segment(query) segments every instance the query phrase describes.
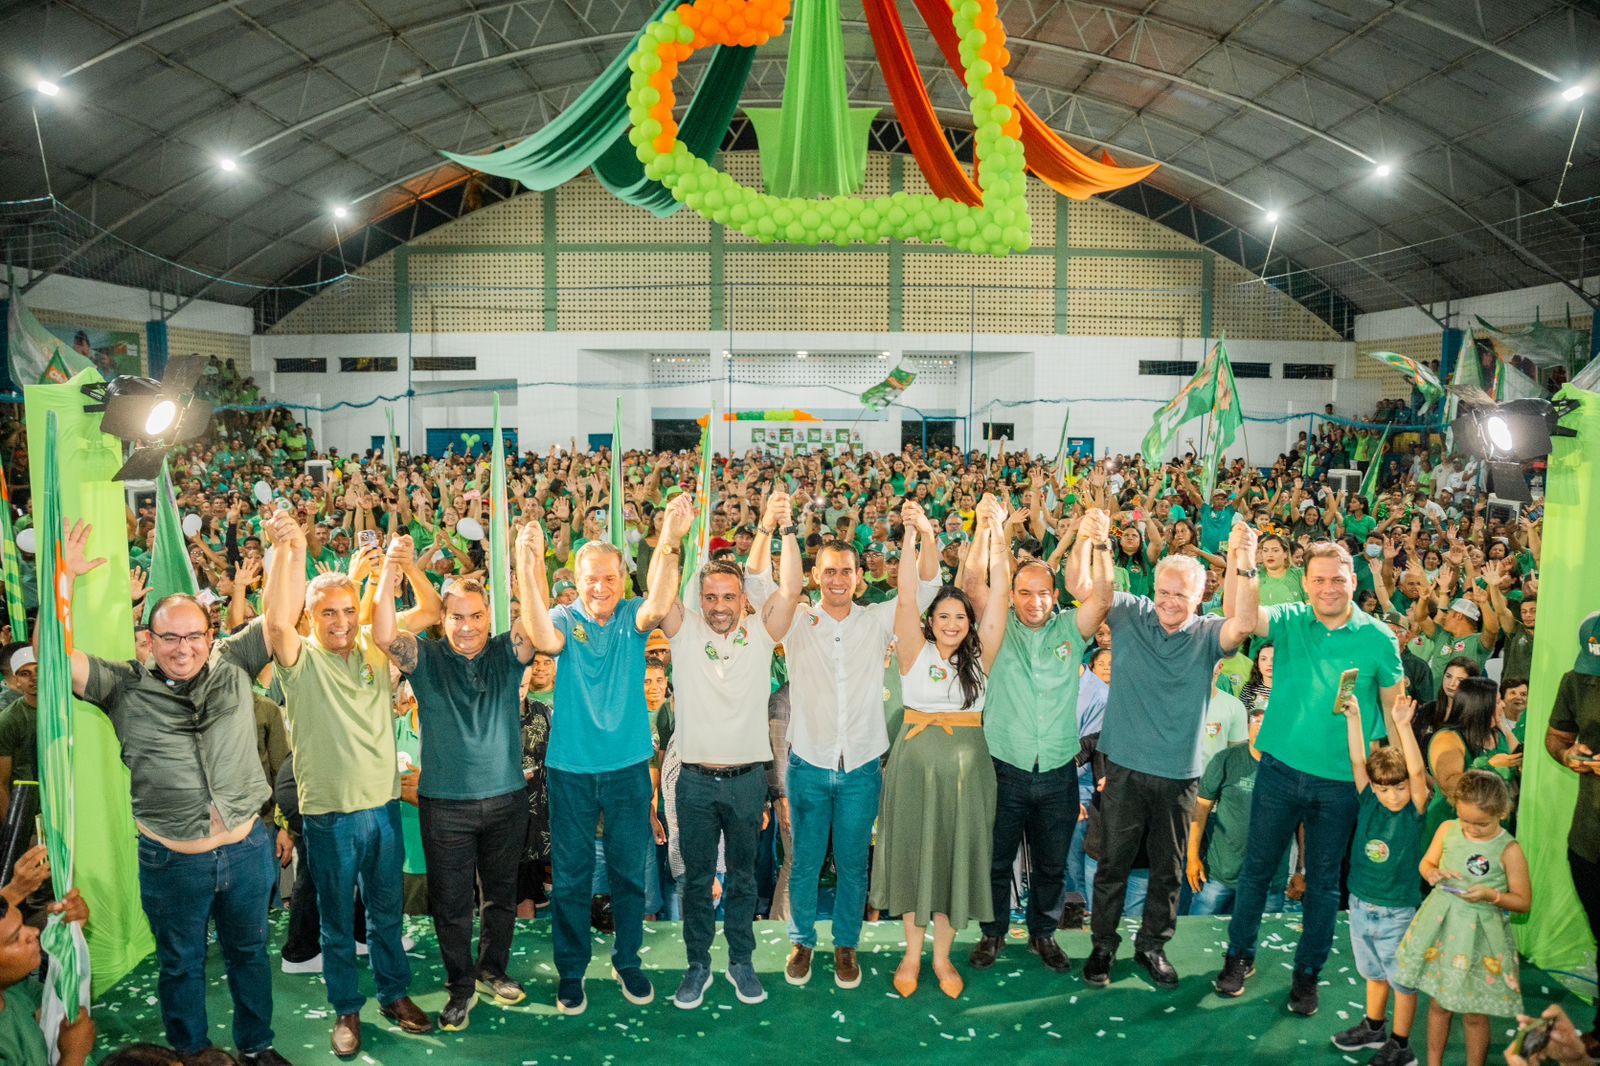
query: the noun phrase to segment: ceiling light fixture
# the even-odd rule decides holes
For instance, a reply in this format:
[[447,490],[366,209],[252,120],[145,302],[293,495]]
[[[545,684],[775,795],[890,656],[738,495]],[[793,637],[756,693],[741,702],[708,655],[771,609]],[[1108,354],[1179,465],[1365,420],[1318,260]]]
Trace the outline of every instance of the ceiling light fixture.
[[35,89],[40,95],[52,97],[58,95],[60,91],[59,85],[47,79],[41,78],[36,82]]
[[1375,175],[1381,178],[1390,176],[1394,170],[1389,163],[1379,163],[1375,169]]
[[1568,87],[1561,93],[1562,99],[1569,102],[1577,100],[1586,93],[1586,86],[1581,83],[1577,83]]
[[346,218],[349,214],[348,208],[343,205],[335,205],[332,209],[332,213],[335,218],[341,220]]
[[231,173],[238,171],[238,163],[231,157],[224,156],[218,159],[217,164],[223,171]]
[[809,353],[805,350],[797,350],[796,354],[797,358],[801,359],[805,359]]
[[1265,220],[1271,224],[1276,224],[1280,218],[1280,213],[1275,210],[1269,210],[1265,216]]

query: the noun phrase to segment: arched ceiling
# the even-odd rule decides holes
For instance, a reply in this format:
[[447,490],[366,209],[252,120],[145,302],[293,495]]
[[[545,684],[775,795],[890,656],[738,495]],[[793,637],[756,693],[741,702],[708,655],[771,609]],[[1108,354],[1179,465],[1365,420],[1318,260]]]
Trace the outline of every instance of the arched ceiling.
[[[1575,279],[1595,273],[1597,212],[1550,207],[1600,195],[1600,115],[1578,126],[1579,110],[1600,100],[1600,4],[1563,0],[1001,0],[1019,90],[1052,126],[1085,151],[1165,164],[1149,182],[1111,197],[1270,275],[1302,269],[1364,312],[1558,280],[1593,305]],[[251,303],[259,286],[299,279],[350,234],[461,178],[440,164],[438,150],[481,151],[519,140],[551,119],[609,64],[655,7],[651,0],[174,0],[56,0],[0,8],[0,196],[13,199],[52,194],[81,218],[35,267],[118,280],[139,249],[193,269],[174,295]],[[857,2],[844,0],[847,71],[853,101],[891,109]],[[956,131],[965,124],[965,97],[908,3],[903,15],[942,120]],[[782,94],[786,41],[762,49],[744,102],[774,104]],[[60,87],[53,97],[35,91],[41,77]]]

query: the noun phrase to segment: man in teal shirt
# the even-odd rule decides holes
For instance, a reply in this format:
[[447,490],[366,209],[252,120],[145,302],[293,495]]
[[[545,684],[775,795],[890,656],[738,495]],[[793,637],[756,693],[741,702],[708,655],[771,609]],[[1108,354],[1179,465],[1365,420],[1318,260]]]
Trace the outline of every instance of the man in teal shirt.
[[[982,936],[969,958],[978,969],[992,966],[1003,947],[1009,927],[1012,869],[1024,832],[1029,841],[1032,870],[1027,917],[1029,948],[1049,970],[1065,972],[1071,964],[1053,936],[1061,914],[1067,857],[1078,818],[1079,798],[1075,758],[1079,751],[1077,695],[1083,651],[1104,618],[1114,592],[1110,553],[1102,553],[1094,569],[1094,591],[1085,605],[1056,613],[1056,584],[1048,566],[1034,559],[1022,564],[1013,575],[1006,635],[988,679],[984,718],[985,739],[995,763],[997,785],[991,878],[995,919],[982,924]],[[990,523],[979,522],[971,551],[986,559],[993,530],[1007,529],[997,501],[988,496],[979,506],[994,518]],[[969,567],[966,589],[980,618],[989,597],[1005,593],[988,587],[982,566]],[[1067,563],[1088,584],[1091,544],[1081,537]]]
[[1214,989],[1224,997],[1237,997],[1252,974],[1261,918],[1280,857],[1303,822],[1305,827],[1304,929],[1295,955],[1289,1010],[1303,1016],[1318,1010],[1317,976],[1330,953],[1341,896],[1341,868],[1359,809],[1346,738],[1346,720],[1337,711],[1343,673],[1357,670],[1353,692],[1361,707],[1364,735],[1370,740],[1385,738],[1387,714],[1404,688],[1399,649],[1389,626],[1354,607],[1355,573],[1349,553],[1340,545],[1321,541],[1307,548],[1304,584],[1310,602],[1263,609],[1255,633],[1274,642],[1275,656],[1271,708],[1255,746],[1264,754],[1257,775],[1244,867],[1238,880],[1227,955]]

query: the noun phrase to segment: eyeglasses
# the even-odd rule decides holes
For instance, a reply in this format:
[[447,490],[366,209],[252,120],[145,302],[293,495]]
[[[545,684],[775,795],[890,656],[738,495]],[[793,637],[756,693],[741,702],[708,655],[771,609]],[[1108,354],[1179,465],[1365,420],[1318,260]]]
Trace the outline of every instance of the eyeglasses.
[[203,647],[210,638],[209,630],[187,633],[152,633],[152,638],[162,647],[168,649],[174,649],[182,644],[186,643],[194,647]]

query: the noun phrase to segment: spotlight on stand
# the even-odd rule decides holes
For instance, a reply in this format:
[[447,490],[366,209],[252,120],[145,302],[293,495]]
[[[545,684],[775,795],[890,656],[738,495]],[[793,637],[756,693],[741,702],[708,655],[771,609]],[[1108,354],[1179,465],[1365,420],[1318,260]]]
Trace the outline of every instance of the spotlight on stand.
[[204,371],[206,360],[197,355],[171,357],[162,379],[123,375],[106,382],[82,386],[83,392],[93,402],[86,406],[87,412],[104,411],[101,429],[134,447],[114,480],[152,480],[159,472],[164,457],[173,445],[199,438],[208,428],[212,412],[211,403],[194,395],[194,388]]
[[1491,490],[1502,499],[1529,502],[1531,498],[1522,470],[1522,463],[1548,456],[1552,447],[1552,435],[1557,432],[1558,411],[1548,400],[1525,398],[1499,404],[1485,404],[1468,408],[1451,423],[1455,449],[1462,454],[1486,460],[1489,465]]

